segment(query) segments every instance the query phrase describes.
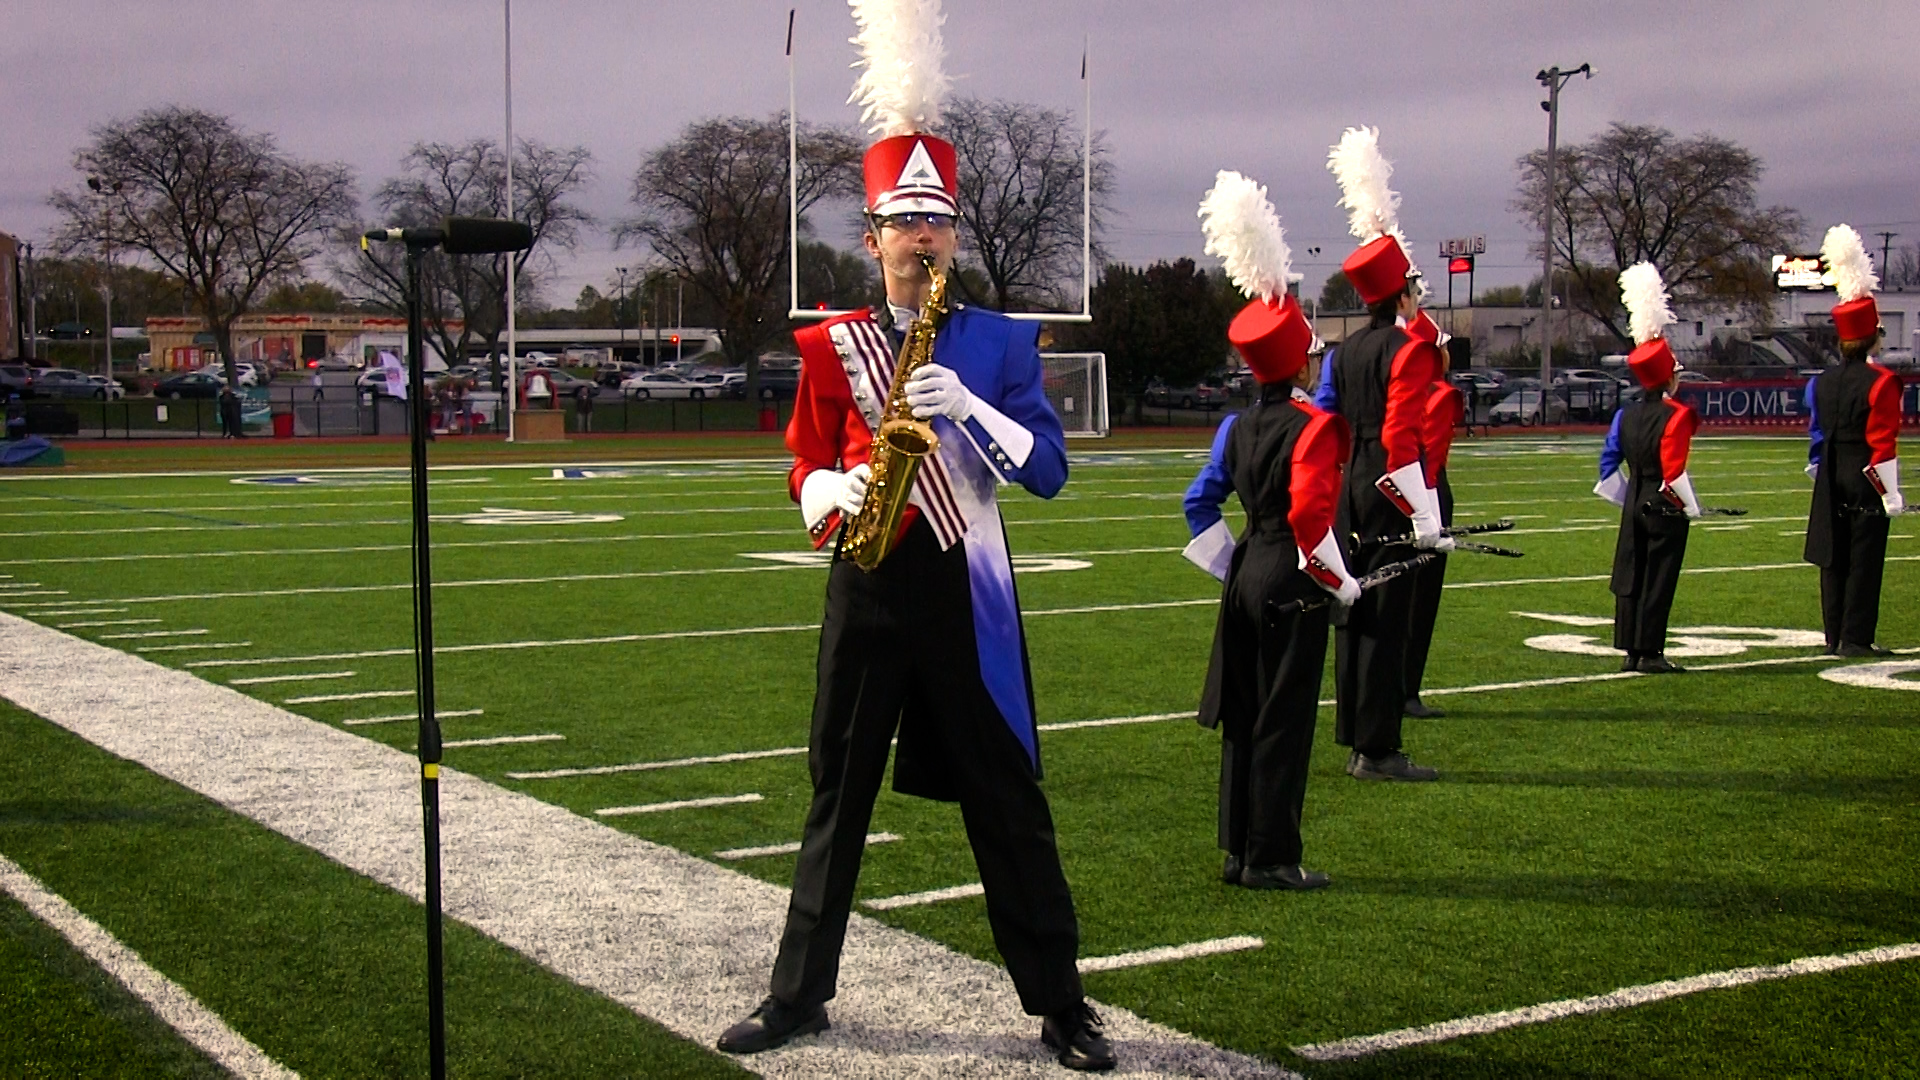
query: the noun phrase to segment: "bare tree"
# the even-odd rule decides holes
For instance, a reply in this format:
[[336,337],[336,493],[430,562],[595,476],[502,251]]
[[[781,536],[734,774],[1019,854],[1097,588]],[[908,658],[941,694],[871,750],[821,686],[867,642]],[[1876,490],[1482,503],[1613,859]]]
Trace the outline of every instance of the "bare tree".
[[[450,256],[435,249],[422,263],[423,311],[427,329],[443,356],[456,363],[466,356],[469,344],[479,340],[493,359],[496,386],[499,378],[499,339],[505,328],[505,295],[508,260],[513,259],[517,303],[531,305],[553,249],[573,250],[592,215],[569,201],[591,178],[592,155],[585,147],[557,148],[523,138],[514,159],[514,218],[530,225],[534,241],[529,249],[509,254]],[[428,226],[447,216],[506,216],[506,168],[498,142],[478,137],[461,144],[418,142],[402,160],[402,174],[384,181],[374,197],[388,224]],[[380,267],[370,266],[358,250],[357,230],[342,237],[354,247],[334,268],[350,290],[394,312],[404,310],[402,252],[390,247],[371,251]]]
[[1893,250],[1881,275],[1883,288],[1895,288],[1906,289],[1920,286],[1920,245],[1907,245]]
[[[1026,103],[960,97],[943,108],[941,134],[955,144],[958,160],[958,187],[964,239],[961,259],[977,265],[989,283],[992,305],[1000,309],[1074,306],[1083,253],[1083,135],[1066,113]],[[1105,257],[1097,242],[1113,192],[1113,168],[1103,137],[1096,134],[1092,148],[1091,205],[1095,260]]]
[[[616,243],[643,243],[717,313],[727,358],[747,369],[749,395],[758,394],[758,355],[764,345],[786,330],[784,282],[788,256],[788,134],[784,113],[765,120],[737,117],[708,119],[689,125],[672,142],[649,153],[633,177],[631,199],[640,213],[617,228]],[[862,144],[847,131],[803,124],[798,134],[797,202],[802,236],[812,232],[805,214],[823,199],[858,197]]]
[[76,172],[99,181],[99,195],[83,187],[55,191],[48,201],[63,217],[55,241],[66,252],[94,251],[103,241],[137,253],[180,282],[217,343],[231,385],[235,382],[231,327],[250,308],[265,287],[300,278],[306,261],[318,253],[323,239],[356,211],[353,170],[343,164],[301,162],[281,152],[272,136],[243,132],[227,117],[177,106],[165,106],[94,129],[92,142],[74,154]]
[[[1804,228],[1800,216],[1789,207],[1757,205],[1757,185],[1763,169],[1760,159],[1739,145],[1705,133],[1682,139],[1666,129],[1617,123],[1589,142],[1559,149],[1554,196],[1556,260],[1571,268],[1565,300],[1572,308],[1592,316],[1623,342],[1629,341],[1616,281],[1621,270],[1643,260],[1656,264],[1677,302],[1704,301],[1739,307],[1762,322],[1768,317],[1773,296],[1766,261],[1772,254],[1790,250]],[[1520,186],[1511,210],[1541,230],[1545,201],[1545,151],[1536,151],[1519,158]]]

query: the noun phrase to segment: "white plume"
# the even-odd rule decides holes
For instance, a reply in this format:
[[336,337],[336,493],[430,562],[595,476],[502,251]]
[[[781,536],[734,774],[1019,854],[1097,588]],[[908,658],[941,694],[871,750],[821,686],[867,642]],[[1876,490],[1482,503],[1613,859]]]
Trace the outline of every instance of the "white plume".
[[1643,261],[1628,268],[1620,274],[1619,281],[1623,301],[1629,313],[1629,333],[1636,344],[1644,344],[1662,336],[1665,328],[1676,320],[1670,307],[1668,294],[1658,270],[1652,263]]
[[863,57],[852,66],[864,68],[848,101],[862,104],[862,120],[873,134],[888,137],[929,130],[938,122],[940,107],[951,83],[942,69],[944,52],[940,28],[944,22],[940,0],[848,0],[859,31],[851,41],[860,49]]
[[1840,224],[1828,229],[1820,251],[1833,277],[1833,281],[1841,302],[1846,303],[1871,295],[1879,283],[1859,234],[1850,225]]
[[1291,277],[1290,252],[1279,217],[1268,199],[1266,188],[1237,172],[1223,170],[1217,173],[1215,186],[1202,199],[1198,211],[1206,238],[1205,253],[1220,256],[1225,272],[1245,296],[1270,301],[1284,295]]
[[1334,174],[1343,192],[1339,205],[1349,211],[1350,232],[1364,244],[1382,235],[1400,235],[1396,219],[1401,197],[1387,186],[1392,174],[1392,167],[1379,150],[1377,128],[1347,128],[1338,144],[1329,149],[1328,167]]

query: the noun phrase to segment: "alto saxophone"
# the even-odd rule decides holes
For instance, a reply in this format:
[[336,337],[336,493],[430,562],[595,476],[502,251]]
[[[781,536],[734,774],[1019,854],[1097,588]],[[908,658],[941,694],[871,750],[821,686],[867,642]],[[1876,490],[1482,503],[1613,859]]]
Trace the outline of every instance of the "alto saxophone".
[[874,571],[891,551],[921,461],[938,448],[939,439],[928,422],[915,419],[906,399],[906,386],[912,375],[932,359],[936,334],[948,314],[946,291],[947,274],[938,269],[932,254],[920,254],[933,283],[921,315],[913,321],[906,332],[869,457],[871,474],[865,500],[843,532],[840,546],[842,553],[866,571]]

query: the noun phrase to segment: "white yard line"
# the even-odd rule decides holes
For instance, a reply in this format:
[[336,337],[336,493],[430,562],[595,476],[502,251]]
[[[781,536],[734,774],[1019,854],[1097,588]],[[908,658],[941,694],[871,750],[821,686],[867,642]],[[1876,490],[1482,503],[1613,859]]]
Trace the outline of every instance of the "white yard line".
[[239,641],[237,642],[195,643],[186,644],[137,647],[135,651],[142,654],[163,652],[233,648],[247,647],[253,644],[249,641]]
[[718,764],[807,754],[808,747],[788,747],[768,750],[736,752],[668,760],[632,763],[616,765],[505,773],[507,778],[516,780],[549,779],[609,775],[711,764]]
[[[339,722],[342,726],[362,726],[407,721],[405,722],[418,721],[418,713],[391,715],[343,720]],[[436,720],[483,715],[484,709],[468,709],[470,710],[436,711]]]
[[33,613],[36,618],[42,618],[66,616],[79,616],[126,613],[129,609],[123,608],[93,608],[50,610],[40,610]]
[[[732,861],[755,858],[799,853],[802,846],[801,842],[795,841],[787,843],[756,847],[746,847],[713,852],[715,858]],[[867,846],[900,841],[903,837],[889,832],[869,833],[864,841]]]
[[0,890],[4,890],[147,1005],[156,1016],[237,1077],[265,1080],[298,1080],[298,1074],[276,1063],[248,1039],[231,1029],[219,1015],[208,1009],[188,991],[152,967],[108,931],[37,881],[12,861],[0,855]]
[[183,629],[171,631],[152,631],[121,633],[100,635],[100,640],[126,640],[205,635],[211,632],[206,629]]
[[[146,625],[161,623],[162,619],[155,618],[151,619],[130,619],[87,621],[56,624],[56,629],[96,628],[113,626]],[[39,613],[44,617],[47,613]]]
[[627,816],[685,809],[695,809],[760,802],[764,797],[758,793],[746,793],[739,795],[701,798],[597,809],[594,814],[602,817]]
[[[446,912],[560,974],[704,1046],[761,1000],[789,901],[788,891],[443,766],[441,784]],[[417,901],[422,896],[419,765],[411,755],[198,678],[13,617],[0,614],[0,695],[113,753],[184,785]],[[1061,1075],[1002,969],[856,915],[849,926],[830,1032],[750,1059],[752,1069],[780,1080],[821,1077],[930,1078],[956,1075],[1041,1080]],[[1097,1002],[1129,1076],[1283,1077],[1294,1075],[1269,1063],[1220,1049]]]
[[1085,957],[1078,961],[1079,970],[1083,973],[1117,970],[1126,968],[1172,962],[1199,957],[1261,948],[1265,944],[1262,938],[1250,936],[1233,936],[1176,946],[1161,947],[1102,957]]
[[289,682],[351,678],[357,676],[357,671],[344,671],[289,674],[229,679],[229,685],[256,685]]
[[872,899],[861,901],[861,906],[873,910],[884,911],[985,895],[983,883],[973,883],[953,887]]
[[1920,943],[1907,943],[1845,954],[1804,958],[1777,965],[1747,967],[1619,989],[1607,994],[1564,1000],[1385,1033],[1292,1048],[1300,1056],[1317,1061],[1346,1060],[1399,1049],[1576,1016],[1640,1006],[1683,995],[1856,967],[1920,958]]
[[443,748],[447,749],[552,742],[565,740],[565,735],[554,733],[510,736],[500,736],[448,741],[442,743]]
[[412,697],[417,693],[413,688],[403,690],[390,690],[370,691],[325,695],[312,695],[285,699],[284,704],[292,705],[404,697]]

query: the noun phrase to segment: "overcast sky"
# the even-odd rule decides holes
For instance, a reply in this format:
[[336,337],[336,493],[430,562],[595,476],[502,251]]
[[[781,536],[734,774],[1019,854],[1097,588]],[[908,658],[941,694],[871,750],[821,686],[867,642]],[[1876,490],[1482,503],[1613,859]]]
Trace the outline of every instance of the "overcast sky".
[[[1832,222],[1900,233],[1896,246],[1920,239],[1920,4],[1755,0],[1353,5],[1146,0],[947,0],[946,65],[960,92],[1035,102],[1081,114],[1080,50],[1090,38],[1094,125],[1106,133],[1117,168],[1116,213],[1105,236],[1115,257],[1134,262],[1201,253],[1195,206],[1219,168],[1237,169],[1268,185],[1311,294],[1351,247],[1324,155],[1345,126],[1375,124],[1404,199],[1402,226],[1431,272],[1437,240],[1480,232],[1489,240],[1478,284],[1520,283],[1537,271],[1524,228],[1509,211],[1518,156],[1546,142],[1537,69],[1592,63],[1596,77],[1572,82],[1562,94],[1561,141],[1581,141],[1617,121],[1712,133],[1746,146],[1765,161],[1761,200],[1798,208],[1810,225],[1809,245]],[[243,127],[272,133],[293,156],[350,163],[369,194],[414,142],[502,134],[504,0],[169,0],[159,3],[9,0],[0,54],[10,101],[0,119],[0,230],[38,243],[54,226],[47,193],[80,182],[70,159],[94,126],[169,102],[229,114]],[[598,164],[581,202],[604,222],[627,215],[629,181],[643,154],[700,117],[773,114],[787,104],[786,19],[791,0],[512,0],[515,135],[591,149]],[[807,120],[853,124],[851,16],[840,0],[799,0],[795,43],[799,114]],[[560,263],[549,301],[568,304],[583,283],[605,287],[614,265],[640,261],[598,235]]]

